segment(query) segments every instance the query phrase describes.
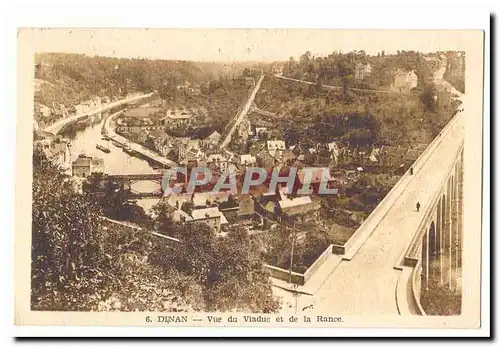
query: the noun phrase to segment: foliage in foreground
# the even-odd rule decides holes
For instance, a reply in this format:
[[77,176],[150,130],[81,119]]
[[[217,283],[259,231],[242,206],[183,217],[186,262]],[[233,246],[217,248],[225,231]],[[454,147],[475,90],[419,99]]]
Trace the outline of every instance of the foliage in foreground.
[[172,245],[146,231],[138,230],[132,231],[127,227],[103,221],[101,208],[95,200],[76,192],[70,179],[64,177],[56,167],[47,160],[40,150],[35,149],[33,159],[34,174],[33,182],[31,304],[33,310],[89,311],[94,310],[146,311],[215,310],[241,310],[257,312],[272,312],[278,309],[278,302],[273,298],[269,281],[246,233],[236,233],[226,238],[219,238],[205,228],[194,228],[182,238],[185,242],[181,245]]
[[421,299],[421,303],[427,315],[437,315],[441,316],[460,315],[461,311],[462,295],[460,290],[451,290],[447,284],[440,285],[439,281],[433,280],[435,281],[430,281],[428,289],[422,293]]
[[155,213],[158,217],[158,229],[162,233],[179,239],[182,242],[174,245],[176,252],[157,252],[153,262],[163,267],[169,267],[195,279],[203,288],[205,309],[210,311],[247,310],[254,312],[274,312],[279,308],[279,304],[273,297],[268,273],[263,269],[263,260],[260,256],[256,242],[243,230],[234,230],[223,237],[217,236],[214,232],[204,225],[191,226],[173,222],[168,215],[165,206],[157,205]]

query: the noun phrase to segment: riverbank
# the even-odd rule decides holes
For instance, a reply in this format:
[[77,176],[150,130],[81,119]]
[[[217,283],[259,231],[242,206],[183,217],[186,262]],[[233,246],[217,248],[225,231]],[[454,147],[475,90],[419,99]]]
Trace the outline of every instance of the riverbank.
[[[71,138],[69,138],[71,146],[71,161],[74,161],[81,154],[104,159],[104,174],[145,174],[158,172],[145,160],[128,154],[122,150],[124,149],[113,146],[110,142],[103,139],[101,131],[105,119],[81,129],[76,130]],[[157,184],[145,181],[143,182],[137,182],[133,184],[133,190],[147,192],[157,189]],[[137,200],[137,205],[142,208],[147,214],[151,207],[158,203],[159,199],[154,199],[149,198]],[[99,145],[109,149],[110,153],[105,153],[95,147]]]

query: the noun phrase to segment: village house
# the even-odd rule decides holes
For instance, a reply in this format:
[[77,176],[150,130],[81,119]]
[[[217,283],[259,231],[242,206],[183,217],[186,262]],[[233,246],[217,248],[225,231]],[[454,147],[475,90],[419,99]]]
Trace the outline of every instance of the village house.
[[80,154],[76,160],[72,164],[72,174],[77,177],[84,178],[88,177],[95,173],[104,173],[104,160],[100,158],[95,158],[81,154]]
[[267,148],[268,151],[271,156],[274,156],[278,150],[284,150],[286,149],[285,142],[282,140],[271,140],[273,141],[268,141],[266,142]]
[[43,120],[50,117],[52,112],[50,108],[42,104],[39,104],[38,107],[40,114]]
[[227,202],[230,196],[231,196],[230,192],[214,192],[208,191],[210,192],[198,192],[193,194],[192,199],[193,204],[195,209],[211,207],[216,206],[222,203]]
[[54,164],[59,167],[64,171],[69,173],[71,167],[71,163],[70,146],[69,142],[61,138],[57,137],[48,136],[43,139],[39,143],[46,157]]
[[219,210],[221,211],[229,222],[229,223],[233,223],[237,221],[240,207],[238,197],[235,195],[230,195],[228,199],[226,201],[222,202],[218,205]]
[[176,110],[167,110],[166,112],[166,116],[160,119],[160,124],[163,125],[173,127],[186,126],[191,125],[192,121],[191,119],[192,115],[187,111],[183,110],[179,110],[175,109]]
[[233,80],[239,77],[239,73],[237,69],[236,65],[232,64],[230,65],[224,65],[219,71],[219,77],[220,79],[224,79]]
[[[302,155],[305,153],[300,143],[297,143],[297,144],[290,146],[289,148],[298,158],[301,154]],[[300,159],[298,160],[303,160],[303,157]]]
[[280,189],[280,199],[278,202],[279,210],[279,214],[278,218],[280,221],[285,223],[289,221],[294,220],[300,222],[306,222],[313,221],[318,219],[319,215],[320,204],[316,202],[313,202],[309,196],[290,197],[287,193]]
[[411,90],[417,87],[418,83],[418,77],[413,70],[408,72],[402,70],[398,70],[395,75],[395,79],[392,88],[393,90],[403,94],[409,94]]
[[159,154],[165,157],[167,157],[170,152],[172,151],[173,147],[173,146],[169,139],[167,138],[165,138],[162,143],[159,143],[156,148]]
[[184,138],[174,138],[174,146],[178,148],[178,156],[177,161],[185,163],[189,161],[196,161],[205,159],[205,153],[201,149],[201,145],[200,140],[196,139]]
[[270,129],[274,129],[274,124],[270,122],[261,119],[257,119],[256,121],[251,124],[251,128],[249,133],[257,139],[264,140],[262,139],[267,139],[266,135],[269,135],[270,131]]
[[283,75],[284,68],[285,67],[281,64],[277,65],[274,65],[272,68],[272,73],[279,76]]
[[203,140],[203,145],[210,147],[215,146],[218,144],[221,138],[221,134],[216,131],[213,131],[208,137]]
[[254,130],[251,130],[251,133],[254,134],[255,138],[259,140],[261,140],[267,138],[265,135],[266,134],[268,134],[267,129],[266,127],[254,127]]
[[257,159],[256,157],[251,155],[252,154],[242,154],[244,155],[240,155],[240,164],[246,166],[254,166],[256,163]]
[[271,192],[265,192],[258,197],[255,201],[254,207],[256,212],[260,214],[264,217],[274,220],[278,219],[279,215],[279,207],[278,203],[279,197],[275,190]]
[[220,171],[227,169],[227,168],[229,164],[228,160],[224,155],[220,154],[211,154],[209,155],[208,155],[206,160],[208,167],[215,169],[217,169]]
[[191,210],[191,219],[186,222],[197,224],[202,223],[208,225],[210,229],[216,232],[221,232],[223,226],[228,224],[227,220],[223,213],[221,213],[218,207],[208,207],[210,208],[197,209]]
[[184,159],[186,155],[186,153],[188,149],[188,144],[189,138],[185,137],[169,137],[170,140],[174,150],[172,152],[176,152],[176,158],[172,160],[176,161],[180,161]]
[[248,139],[251,132],[251,124],[248,118],[243,118],[238,127],[237,132],[240,141],[246,142]]
[[366,64],[358,63],[355,68],[355,70],[354,79],[357,81],[361,81],[368,77],[370,77],[372,70],[372,68],[370,64],[368,63]]
[[252,77],[245,77],[244,80],[245,85],[248,86],[254,86],[255,84],[255,79]]
[[182,151],[182,155],[178,158],[179,163],[184,164],[184,165],[190,162],[195,162],[199,167],[198,163],[199,163],[205,159],[205,155],[203,151],[199,148],[191,147],[184,151]]

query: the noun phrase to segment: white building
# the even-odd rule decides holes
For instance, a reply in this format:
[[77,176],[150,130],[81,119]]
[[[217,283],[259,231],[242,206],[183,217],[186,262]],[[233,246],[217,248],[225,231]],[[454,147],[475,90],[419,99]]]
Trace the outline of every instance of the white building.
[[252,166],[256,164],[256,157],[251,155],[252,154],[245,154],[240,156],[240,164],[243,165],[247,165]]
[[221,213],[218,207],[210,207],[208,208],[198,209],[194,209],[191,213],[191,217],[192,219],[187,222],[198,223],[203,223],[209,226],[213,231],[220,232],[222,226],[228,224],[228,222],[223,213]]
[[84,178],[88,177],[95,173],[104,173],[104,160],[100,158],[96,158],[87,156],[82,153],[72,164],[72,174],[77,177]]
[[44,105],[40,104],[39,107],[40,113],[42,117],[42,118],[46,118],[50,117],[52,112],[50,108]]
[[46,157],[53,163],[59,167],[64,171],[69,174],[71,167],[71,159],[69,143],[65,140],[57,138],[55,139],[49,137],[44,139],[39,142]]
[[411,90],[417,87],[418,83],[418,77],[413,70],[408,72],[406,71],[398,70],[395,76],[395,80],[392,89],[398,92],[405,94],[409,94]]
[[266,143],[269,154],[273,155],[275,154],[277,150],[285,150],[285,142],[282,140],[273,140],[271,141],[267,141],[267,143]]
[[372,68],[370,64],[364,64],[358,63],[355,69],[355,73],[354,78],[355,80],[360,81],[370,76],[372,71]]
[[273,66],[272,70],[274,75],[278,75],[279,76],[283,75],[284,66],[282,65],[276,65],[274,66]]
[[160,119],[160,124],[167,125],[175,126],[186,125],[190,124],[192,116],[189,112],[181,110],[168,110],[166,116]]

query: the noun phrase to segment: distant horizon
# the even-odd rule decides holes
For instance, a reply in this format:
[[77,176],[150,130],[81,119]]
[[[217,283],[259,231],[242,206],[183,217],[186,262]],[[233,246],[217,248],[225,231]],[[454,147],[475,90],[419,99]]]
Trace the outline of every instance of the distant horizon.
[[[57,51],[50,52],[37,52],[34,54],[62,54],[83,55],[92,58],[97,57],[117,59],[134,59],[138,60],[142,59],[147,60],[154,60],[173,61],[197,63],[222,64],[262,64],[285,63],[290,59],[278,60],[236,60],[232,61],[216,60],[196,60],[180,59],[139,56],[130,57],[128,56],[119,56],[95,54],[92,55],[85,53]],[[431,54],[441,52],[447,52],[445,51],[430,51],[426,52],[415,50],[400,50],[407,52],[412,51],[424,54]],[[339,51],[332,51],[331,53],[319,54],[311,52],[311,56],[316,57],[327,57],[328,55]],[[384,55],[396,55],[398,52],[390,52],[384,51]],[[360,50],[353,50],[351,51],[339,52],[343,54],[349,53],[355,51],[362,51]],[[377,54],[367,54],[367,56],[375,56],[382,52],[377,52]],[[292,57],[296,60],[300,60],[300,56],[296,57]],[[463,52],[459,50],[454,50],[451,52]],[[306,53],[308,51],[304,51],[302,54]]]
[[288,61],[290,57],[297,59],[308,50],[313,55],[323,57],[335,52],[365,51],[367,55],[375,56],[383,51],[387,54],[395,54],[399,51],[414,51],[426,54],[441,51],[463,51],[460,46],[460,31],[382,30],[285,29],[32,29],[39,30],[40,35],[46,35],[52,39],[42,40],[47,43],[42,53],[68,53],[115,58],[183,61],[226,64],[231,63],[267,63]]

